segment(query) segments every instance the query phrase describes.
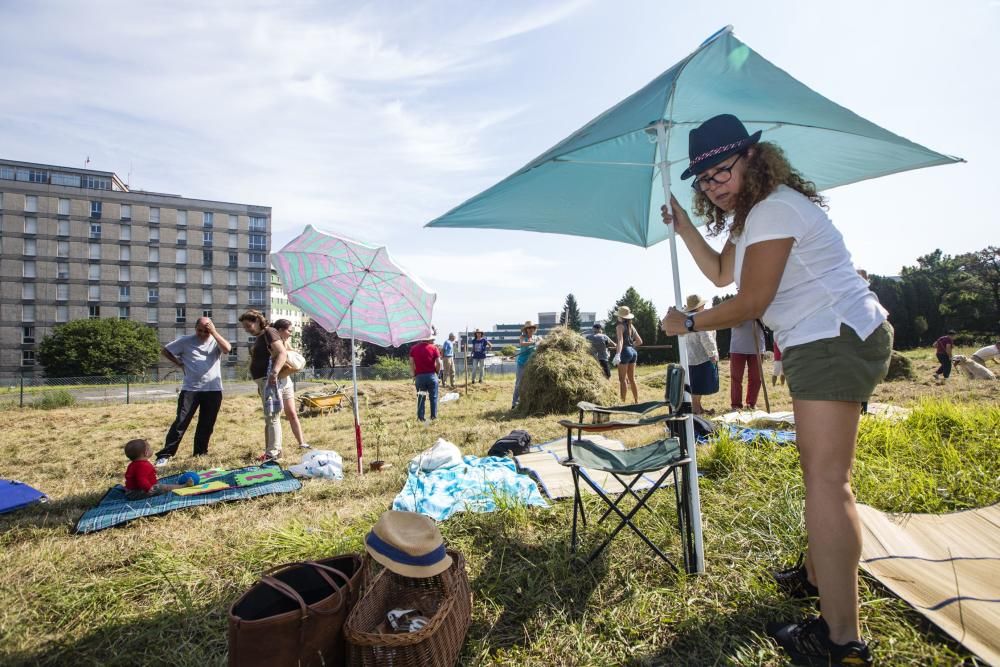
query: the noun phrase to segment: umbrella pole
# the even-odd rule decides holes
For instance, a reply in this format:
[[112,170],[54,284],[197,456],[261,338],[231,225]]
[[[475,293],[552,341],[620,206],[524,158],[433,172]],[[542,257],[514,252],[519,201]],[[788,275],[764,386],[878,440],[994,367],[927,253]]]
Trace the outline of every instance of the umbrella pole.
[[353,406],[354,426],[356,442],[357,464],[357,473],[363,475],[363,449],[361,432],[359,418],[355,347],[355,338],[353,320],[353,302],[350,306],[350,318],[352,335],[351,342],[352,375],[353,389]]
[[469,369],[468,364],[469,358],[468,354],[469,340],[469,331],[467,326],[465,333],[466,333],[465,344],[463,349],[464,359],[465,390],[465,393],[468,394],[469,384]]
[[[704,573],[705,569],[697,457],[697,445],[694,435],[693,420],[688,418],[685,422],[686,437],[689,444],[688,484],[687,489],[694,545],[694,562],[688,566],[695,573]],[[670,207],[670,181],[668,155],[668,130],[666,121],[660,121],[656,123],[657,142],[661,159],[660,166],[662,187],[665,195],[665,204]],[[675,302],[678,309],[683,309],[676,242],[676,235],[671,227],[669,241]],[[687,350],[682,338],[678,336],[678,347],[679,361],[685,372],[685,378],[689,378],[689,368]],[[685,386],[684,396],[687,402],[691,401],[690,393]]]

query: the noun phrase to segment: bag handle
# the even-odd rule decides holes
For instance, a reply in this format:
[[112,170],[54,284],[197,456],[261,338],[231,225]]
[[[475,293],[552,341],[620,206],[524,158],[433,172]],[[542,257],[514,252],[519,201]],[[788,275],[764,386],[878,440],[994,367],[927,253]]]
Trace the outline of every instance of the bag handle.
[[[330,586],[334,590],[334,594],[342,591],[344,587],[334,582],[327,572],[337,575],[343,579],[349,593],[353,591],[353,586],[348,576],[338,569],[313,561],[298,561],[277,566],[269,569],[262,574],[262,582],[266,579],[283,585],[294,593],[300,604],[304,604],[302,598],[291,587],[269,575],[290,569],[295,566],[311,566]],[[313,610],[313,612],[323,614],[334,614],[340,612],[346,603],[346,595],[341,595],[337,607],[330,610]]]
[[287,584],[273,577],[267,575],[263,575],[260,580],[263,584],[267,585],[284,594],[297,602],[300,608],[300,621],[304,620],[308,615],[308,607],[300,594]]

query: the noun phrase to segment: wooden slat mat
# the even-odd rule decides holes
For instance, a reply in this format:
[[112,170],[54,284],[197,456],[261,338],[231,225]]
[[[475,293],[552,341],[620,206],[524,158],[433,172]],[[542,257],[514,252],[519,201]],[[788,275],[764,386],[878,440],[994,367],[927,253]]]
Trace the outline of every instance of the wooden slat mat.
[[[573,496],[574,490],[571,470],[558,462],[566,456],[566,440],[563,438],[535,446],[530,453],[514,457],[519,470],[529,474],[535,479],[543,493],[552,500]],[[625,489],[609,472],[593,471],[585,468],[581,470],[607,494],[617,494]],[[596,435],[589,435],[587,439],[610,449],[621,450],[625,448],[621,442]],[[649,473],[632,487],[637,490],[649,488],[662,473]],[[590,486],[581,481],[581,492],[594,494]]]
[[989,664],[1000,666],[1000,563],[1000,504],[985,508],[942,515],[914,514],[887,514],[860,503],[858,509],[863,525],[864,534],[861,567],[943,630]]

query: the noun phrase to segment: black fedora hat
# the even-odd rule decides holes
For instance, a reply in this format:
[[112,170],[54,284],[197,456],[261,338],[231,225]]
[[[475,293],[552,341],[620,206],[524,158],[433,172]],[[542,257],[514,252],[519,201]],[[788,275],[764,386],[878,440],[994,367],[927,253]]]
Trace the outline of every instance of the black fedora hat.
[[704,171],[718,164],[727,158],[758,142],[762,131],[749,135],[743,123],[732,114],[722,114],[710,118],[689,133],[689,166],[681,175],[681,179],[687,179]]

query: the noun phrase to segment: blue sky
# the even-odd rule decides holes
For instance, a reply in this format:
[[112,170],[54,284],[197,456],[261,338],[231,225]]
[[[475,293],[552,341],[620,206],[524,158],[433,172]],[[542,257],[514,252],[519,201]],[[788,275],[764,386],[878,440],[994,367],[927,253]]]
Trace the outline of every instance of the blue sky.
[[[560,310],[567,293],[574,292],[582,309],[604,314],[630,284],[664,312],[674,299],[666,243],[647,249],[594,240],[503,231],[424,229],[423,224],[500,180],[684,57],[709,35],[726,24],[750,47],[830,99],[913,141],[968,161],[831,190],[831,216],[844,234],[857,266],[888,276],[938,246],[951,255],[1000,242],[991,204],[997,190],[1000,101],[1000,0],[880,2],[739,2],[685,3],[657,1],[477,2],[127,2],[38,2],[0,1],[3,95],[0,111],[0,155],[11,159],[80,166],[89,155],[91,167],[116,172],[140,189],[272,206],[275,250],[309,224],[387,247],[439,294],[435,315],[440,332],[534,319],[539,311]],[[724,294],[702,279],[682,247],[680,265],[684,293]]]

